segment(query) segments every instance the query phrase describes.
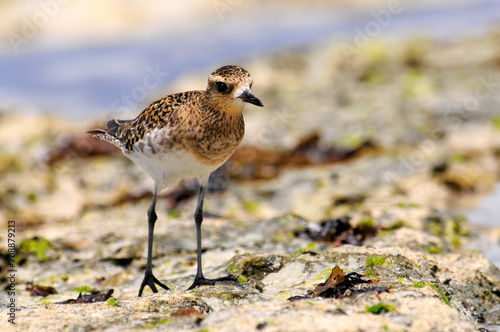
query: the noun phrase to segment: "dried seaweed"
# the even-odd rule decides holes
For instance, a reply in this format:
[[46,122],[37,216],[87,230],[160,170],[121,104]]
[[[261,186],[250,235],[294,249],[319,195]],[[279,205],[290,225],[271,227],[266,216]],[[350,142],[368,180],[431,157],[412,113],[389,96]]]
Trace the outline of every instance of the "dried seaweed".
[[349,244],[359,246],[363,244],[367,240],[377,235],[384,228],[376,228],[367,224],[363,224],[353,227],[350,223],[350,217],[345,216],[341,218],[327,220],[318,224],[308,222],[304,219],[300,219],[302,228],[294,232],[295,236],[298,237],[314,241],[319,241],[330,242],[338,246],[345,244]]
[[57,290],[54,287],[48,286],[35,285],[31,283],[29,283],[26,288],[26,291],[30,292],[30,296],[40,296],[44,297],[53,294],[57,294]]
[[377,283],[380,281],[376,279],[366,280],[362,279],[361,275],[355,272],[346,273],[336,265],[329,276],[324,283],[320,283],[312,290],[308,291],[308,294],[304,296],[295,296],[287,299],[290,301],[294,301],[313,297],[314,296],[319,296],[325,298],[335,298],[337,299],[347,297],[354,298],[366,292],[374,292],[378,293],[382,292],[386,292],[390,289],[387,287],[378,287],[353,290],[354,287],[359,284],[366,284]]
[[108,300],[111,296],[114,291],[114,289],[110,289],[105,293],[97,291],[87,294],[82,295],[80,292],[77,298],[78,299],[71,299],[64,301],[55,303],[58,304],[73,304],[88,303],[103,302]]
[[94,139],[90,135],[82,133],[83,134],[64,134],[57,138],[56,143],[48,153],[45,159],[46,163],[50,165],[63,160],[67,161],[72,160],[78,160],[83,158],[101,155],[113,155],[111,154],[119,155],[120,153],[119,149],[106,142]]
[[310,291],[313,295],[322,297],[327,298],[341,298],[345,296],[346,291],[352,289],[356,284],[372,283],[372,280],[366,280],[362,279],[360,274],[353,272],[346,274],[336,265],[332,270],[332,272],[325,282],[318,284],[314,290]]
[[229,166],[228,169],[231,177],[241,179],[250,180],[269,179],[278,176],[281,170],[285,167],[291,167],[317,165],[322,165],[347,160],[356,156],[367,149],[376,147],[375,143],[369,140],[364,141],[358,146],[354,148],[348,147],[338,147],[322,143],[319,133],[314,133],[299,141],[296,146],[288,150],[265,150],[251,146],[243,146],[238,149],[228,161]]

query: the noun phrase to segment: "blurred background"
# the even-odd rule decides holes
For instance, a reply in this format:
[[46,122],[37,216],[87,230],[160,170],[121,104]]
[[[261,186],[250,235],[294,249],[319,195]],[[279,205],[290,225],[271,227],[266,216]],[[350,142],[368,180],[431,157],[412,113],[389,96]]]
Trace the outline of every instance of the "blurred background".
[[[349,214],[354,223],[367,221],[383,228],[398,224],[425,230],[445,240],[440,252],[458,249],[465,233],[446,227],[448,221],[472,223],[479,235],[468,240],[467,250],[481,250],[493,262],[500,266],[500,191],[495,189],[500,173],[500,2],[496,0],[369,0],[286,0],[265,1],[233,0],[137,1],[0,0],[0,108],[0,220],[15,219],[22,238],[28,239],[23,248],[25,256],[42,246],[42,260],[55,261],[62,255],[111,245],[110,235],[132,242],[136,250],[131,257],[142,258],[146,231],[145,215],[152,190],[150,179],[109,144],[97,142],[83,133],[113,118],[133,118],[153,100],[170,93],[205,88],[209,73],[224,64],[240,64],[254,76],[253,92],[265,103],[265,109],[245,108],[247,134],[240,150],[212,179],[212,193],[206,201],[208,211],[225,218],[242,221],[299,215],[313,222]],[[190,183],[162,195],[159,214],[190,220],[194,206],[195,188]],[[49,272],[30,264],[25,257],[25,275],[42,279]],[[156,232],[167,235],[170,226],[165,221]],[[160,253],[177,250],[165,246]]]
[[[135,114],[150,101],[168,91],[169,83],[180,75],[198,69],[211,70],[222,64],[236,62],[241,63],[288,48],[303,48],[307,45],[329,41],[343,42],[357,49],[364,49],[375,39],[407,39],[413,36],[423,36],[444,41],[450,41],[481,33],[498,24],[500,5],[497,1],[383,1],[342,1],[256,1],[234,0],[188,0],[181,3],[154,1],[146,3],[138,1],[70,1],[46,0],[37,2],[26,0],[4,1],[0,2],[2,15],[0,53],[0,106],[4,109],[26,109],[53,113],[71,118],[87,118],[106,111]],[[137,87],[151,71],[157,73],[142,89]],[[347,61],[352,50],[346,49]]]

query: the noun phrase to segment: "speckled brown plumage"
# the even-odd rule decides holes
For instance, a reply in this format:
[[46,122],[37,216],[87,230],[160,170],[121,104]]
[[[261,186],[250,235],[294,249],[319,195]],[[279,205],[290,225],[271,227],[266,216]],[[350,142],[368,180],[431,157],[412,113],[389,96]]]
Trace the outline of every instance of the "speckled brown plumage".
[[204,194],[209,175],[229,158],[243,138],[244,132],[244,122],[242,112],[245,102],[260,106],[264,105],[251,92],[252,78],[246,70],[237,66],[225,66],[216,70],[209,76],[207,89],[180,93],[167,96],[152,103],[133,120],[110,120],[107,124],[107,130],[98,129],[89,132],[96,137],[107,141],[121,148],[124,154],[145,170],[154,180],[153,198],[148,213],[148,257],[144,277],[139,290],[140,297],[145,287],[149,286],[153,292],[157,292],[156,285],[168,290],[169,288],[153,276],[152,269],[152,254],[154,226],[157,218],[155,211],[156,202],[159,192],[181,180],[196,177],[200,180],[201,185],[199,198],[195,213],[197,241],[197,271],[194,282],[189,289],[202,285],[212,285],[217,282],[233,280],[233,278],[206,279],[203,275],[201,265],[201,228]]
[[204,108],[204,91],[190,91],[167,96],[153,102],[137,117],[133,120],[124,122],[114,122],[118,124],[118,127],[112,123],[108,123],[108,133],[123,143],[126,150],[130,151],[134,151],[134,144],[144,138],[145,134],[152,130],[167,127],[174,129],[175,136],[183,135],[187,129],[194,130],[191,128],[182,129],[183,126],[191,124],[192,125],[196,118],[200,118],[199,110]]

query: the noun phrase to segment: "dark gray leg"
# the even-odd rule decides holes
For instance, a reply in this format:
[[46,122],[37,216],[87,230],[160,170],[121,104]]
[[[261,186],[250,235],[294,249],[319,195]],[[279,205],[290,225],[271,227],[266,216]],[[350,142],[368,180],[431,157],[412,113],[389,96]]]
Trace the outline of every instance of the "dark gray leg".
[[202,184],[200,188],[198,200],[197,205],[194,216],[195,220],[197,243],[197,272],[193,284],[187,289],[189,290],[193,289],[198,286],[203,285],[213,285],[218,282],[229,281],[236,281],[236,278],[230,276],[214,279],[207,279],[203,276],[201,254],[202,254],[201,235],[201,226],[203,219],[203,205],[206,185]]
[[154,228],[157,217],[155,210],[155,207],[158,195],[156,187],[155,187],[151,204],[148,210],[148,240],[147,263],[144,278],[141,284],[139,291],[138,296],[141,297],[143,290],[146,285],[149,286],[154,293],[158,292],[156,285],[158,285],[164,289],[169,290],[169,288],[158,280],[152,273],[152,254],[153,242]]

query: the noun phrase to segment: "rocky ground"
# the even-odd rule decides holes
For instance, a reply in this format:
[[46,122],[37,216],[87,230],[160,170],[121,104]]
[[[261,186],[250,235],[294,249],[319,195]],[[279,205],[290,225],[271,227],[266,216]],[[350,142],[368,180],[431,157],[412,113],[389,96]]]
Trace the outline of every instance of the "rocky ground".
[[[9,298],[7,220],[15,220],[16,330],[109,330],[158,329],[196,331],[380,331],[465,331],[495,329],[500,325],[500,271],[472,247],[475,242],[500,241],[500,230],[492,228],[485,232],[475,229],[454,209],[474,206],[497,183],[500,173],[500,31],[446,45],[421,39],[395,43],[373,42],[363,48],[329,43],[278,53],[243,65],[254,75],[254,93],[264,101],[265,109],[246,107],[247,131],[244,143],[231,160],[213,176],[203,226],[204,268],[208,278],[232,274],[239,282],[187,291],[195,272],[195,236],[193,219],[196,188],[192,181],[160,196],[153,261],[155,275],[173,290],[136,297],[145,265],[146,217],[153,183],[142,171],[113,148],[82,133],[102,123],[75,123],[38,115],[22,116],[6,111],[0,119],[0,219],[4,221],[0,235],[2,264],[1,330],[14,327],[7,321]],[[174,91],[203,87],[209,70],[180,80],[168,89]],[[337,264],[342,271],[326,281]]]

